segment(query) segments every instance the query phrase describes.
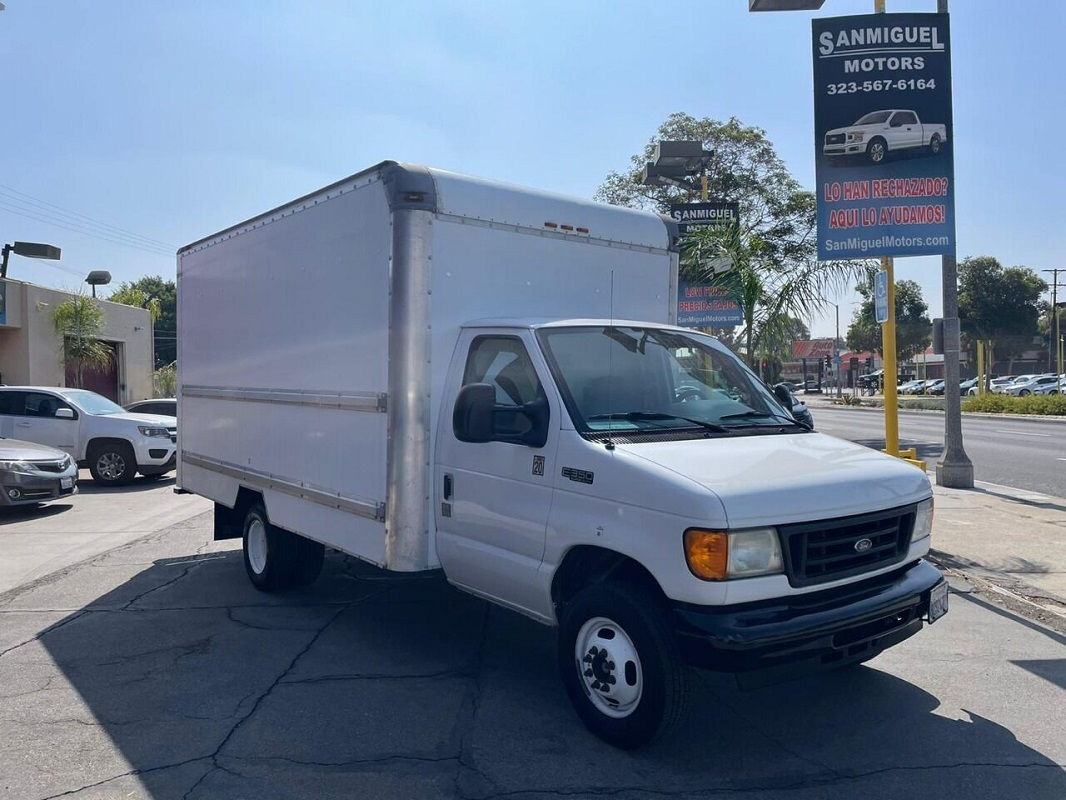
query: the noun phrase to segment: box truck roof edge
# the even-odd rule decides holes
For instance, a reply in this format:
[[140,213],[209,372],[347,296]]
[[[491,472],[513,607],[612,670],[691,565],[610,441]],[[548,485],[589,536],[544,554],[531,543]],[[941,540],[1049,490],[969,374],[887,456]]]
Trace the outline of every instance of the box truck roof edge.
[[[183,246],[176,252],[180,255],[204,247],[312,203],[349,191],[375,179],[384,180],[391,210],[412,209],[515,225],[657,249],[677,251],[679,239],[678,223],[666,215],[627,208],[516,185],[497,182],[421,165],[387,160]],[[562,205],[570,205],[581,218],[576,226],[571,219],[537,219],[546,215],[537,211],[550,211],[558,217]],[[500,203],[501,191],[525,202],[507,204]]]

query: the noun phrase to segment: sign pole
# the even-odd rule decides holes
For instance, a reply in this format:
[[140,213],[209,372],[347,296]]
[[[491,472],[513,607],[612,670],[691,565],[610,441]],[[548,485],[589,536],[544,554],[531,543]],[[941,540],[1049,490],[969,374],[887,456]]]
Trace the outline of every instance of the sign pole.
[[[944,334],[944,357],[945,451],[943,457],[936,467],[936,481],[938,485],[954,488],[974,488],[973,466],[964,449],[961,418],[960,377],[960,322],[958,312],[958,287],[956,258],[953,252],[942,256],[942,279]],[[948,0],[937,0],[937,13],[948,14]]]
[[894,456],[899,456],[897,374],[895,293],[893,259],[884,255],[881,259],[882,268],[887,274],[887,317],[882,326],[883,377],[884,391],[885,429],[885,452]]

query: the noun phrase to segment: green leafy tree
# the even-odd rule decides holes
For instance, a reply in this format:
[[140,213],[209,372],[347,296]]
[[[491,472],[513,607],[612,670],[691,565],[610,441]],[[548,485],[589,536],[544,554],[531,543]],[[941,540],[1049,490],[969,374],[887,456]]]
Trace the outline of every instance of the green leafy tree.
[[77,389],[84,385],[84,371],[86,367],[99,368],[107,367],[112,361],[112,349],[100,338],[105,326],[103,312],[92,298],[82,295],[73,297],[57,305],[53,313],[54,330],[62,337],[62,360],[65,366],[73,366]]
[[[648,187],[641,184],[640,173],[659,140],[697,140],[714,153],[707,171],[710,191],[715,199],[738,202],[740,209],[739,225],[721,229],[697,228],[688,234],[682,244],[682,271],[685,278],[729,287],[742,310],[744,351],[753,366],[762,340],[771,338],[771,330],[762,328],[783,315],[806,318],[826,307],[826,295],[857,280],[866,267],[863,262],[818,262],[815,236],[816,208],[815,195],[804,189],[791,175],[762,129],[745,125],[735,118],[724,121],[675,112],[666,119],[640,153],[631,157],[629,169],[609,174],[595,195],[600,201],[666,213],[670,204],[695,200],[695,192],[675,187]],[[729,271],[715,275],[711,262],[725,256],[733,263]]]
[[1011,360],[1031,346],[1033,338],[1039,333],[1039,322],[1042,314],[1048,316],[1042,298],[1048,287],[1034,270],[1021,266],[1005,268],[996,258],[989,256],[964,258],[958,265],[959,285],[959,311],[961,327],[968,341],[985,340],[992,342],[993,351],[988,357],[991,365],[997,352],[1004,358]]
[[[930,345],[932,322],[928,315],[928,305],[923,298],[920,285],[916,281],[902,280],[895,284],[896,339],[897,364],[924,351]],[[863,298],[859,308],[855,310],[847,332],[846,343],[850,349],[858,351],[873,351],[883,356],[882,335],[882,325],[876,321],[872,286],[868,283],[862,283],[855,288]]]
[[111,301],[148,309],[152,315],[154,330],[155,354],[155,365],[158,369],[176,361],[176,283],[172,280],[165,280],[160,276],[147,276],[132,282],[123,282],[108,299]]

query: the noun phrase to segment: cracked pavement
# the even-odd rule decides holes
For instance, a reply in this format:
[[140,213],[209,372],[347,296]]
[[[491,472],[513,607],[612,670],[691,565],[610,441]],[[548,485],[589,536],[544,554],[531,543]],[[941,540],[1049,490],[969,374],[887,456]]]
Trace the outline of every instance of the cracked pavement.
[[277,597],[256,592],[244,576],[238,542],[210,543],[210,517],[206,513],[0,596],[0,796],[16,800],[130,798],[213,800],[217,798],[511,798],[606,797],[621,798],[926,798],[1066,798],[1066,638],[994,604],[964,582],[955,583],[951,613],[936,625],[864,666],[749,692],[739,691],[729,676],[698,672],[690,716],[674,735],[636,753],[615,751],[587,733],[572,713],[556,675],[553,631],[448,587],[439,575],[392,576],[330,552],[322,578],[312,587]]

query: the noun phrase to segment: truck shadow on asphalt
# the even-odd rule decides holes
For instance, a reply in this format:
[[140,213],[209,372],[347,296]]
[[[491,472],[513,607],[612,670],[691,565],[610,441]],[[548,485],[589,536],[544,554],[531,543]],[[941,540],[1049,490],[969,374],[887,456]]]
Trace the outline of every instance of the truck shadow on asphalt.
[[[558,682],[554,631],[450,588],[439,575],[395,577],[330,553],[323,576],[313,587],[281,596],[259,594],[248,584],[239,550],[157,560],[143,569],[136,548],[97,558],[85,572],[102,576],[127,575],[124,582],[53,625],[38,638],[47,655],[26,647],[10,650],[0,663],[6,718],[20,720],[23,749],[42,776],[34,798],[85,789],[74,797],[228,798],[439,797],[479,798],[617,792],[625,797],[750,792],[761,798],[827,797],[1056,798],[1066,797],[1066,774],[1047,757],[1018,741],[1008,728],[973,713],[944,717],[934,695],[873,665],[744,693],[729,676],[698,673],[690,715],[679,731],[643,750],[626,754],[588,735],[572,711]],[[53,582],[49,591],[75,599],[87,587]],[[0,767],[0,784],[11,786],[10,771]],[[32,591],[19,597],[26,608],[36,603]]]
[[132,482],[123,485],[109,486],[98,484],[91,478],[79,479],[78,484],[78,494],[115,494],[150,491],[162,487],[173,487],[177,481],[172,473],[162,477],[153,477],[137,476]]

